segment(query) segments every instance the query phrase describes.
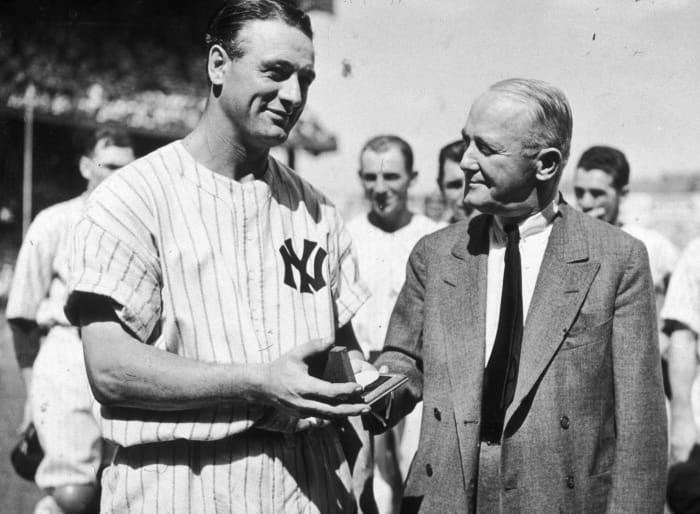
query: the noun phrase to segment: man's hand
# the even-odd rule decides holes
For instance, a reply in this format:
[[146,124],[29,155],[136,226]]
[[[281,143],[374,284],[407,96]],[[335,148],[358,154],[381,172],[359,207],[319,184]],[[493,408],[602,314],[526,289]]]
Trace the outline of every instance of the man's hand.
[[262,382],[259,386],[259,400],[292,417],[303,418],[320,418],[329,419],[360,415],[369,411],[369,407],[363,403],[344,403],[362,391],[362,386],[354,382],[344,383],[330,383],[311,376],[308,371],[309,361],[320,353],[327,352],[333,344],[332,342],[313,341],[295,348],[274,361],[264,366]]

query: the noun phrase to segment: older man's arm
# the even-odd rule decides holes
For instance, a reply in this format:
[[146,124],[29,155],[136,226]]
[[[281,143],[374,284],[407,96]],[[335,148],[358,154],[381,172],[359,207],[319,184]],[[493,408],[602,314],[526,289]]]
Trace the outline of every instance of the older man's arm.
[[613,325],[612,344],[615,401],[615,423],[617,435],[616,453],[612,473],[612,489],[608,512],[663,512],[666,475],[667,454],[666,415],[657,338],[654,292],[645,247],[640,243],[632,246],[617,292]]
[[425,239],[422,239],[412,251],[407,266],[406,279],[393,310],[383,350],[375,365],[379,368],[385,367],[389,372],[402,374],[408,377],[408,383],[394,392],[390,402],[386,402],[374,411],[375,416],[365,416],[365,423],[369,430],[375,433],[381,433],[407,415],[422,398],[423,382],[422,337],[423,331],[426,269],[425,256],[427,251]]

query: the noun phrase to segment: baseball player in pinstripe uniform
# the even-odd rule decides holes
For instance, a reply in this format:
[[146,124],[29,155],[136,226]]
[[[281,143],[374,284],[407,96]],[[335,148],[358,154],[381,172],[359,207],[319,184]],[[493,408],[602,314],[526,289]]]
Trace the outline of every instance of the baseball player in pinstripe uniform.
[[88,183],[86,192],[80,196],[42,210],[31,224],[19,252],[6,312],[12,331],[15,351],[27,392],[27,398],[22,430],[33,420],[45,455],[37,471],[35,479],[37,485],[52,494],[39,501],[35,512],[85,512],[97,497],[96,473],[101,461],[102,443],[98,424],[92,413],[92,399],[85,372],[82,347],[77,330],[70,326],[63,313],[68,275],[69,238],[71,226],[80,216],[89,192],[110,173],[134,160],[134,154],[128,134],[113,128],[98,128],[85,134],[79,168]]
[[82,329],[88,375],[97,399],[105,437],[119,444],[116,457],[103,474],[101,512],[235,513],[356,512],[346,438],[326,420],[358,415],[370,409],[352,398],[361,387],[354,383],[329,383],[309,375],[308,364],[335,343],[349,346],[354,357],[362,357],[349,321],[369,295],[359,280],[354,247],[333,203],[269,154],[270,147],[283,143],[302,111],[314,73],[312,34],[308,17],[287,2],[276,0],[241,0],[226,3],[212,18],[207,33],[210,91],[204,114],[193,133],[148,155],[110,177],[93,195],[74,233],[71,291],[65,314]]

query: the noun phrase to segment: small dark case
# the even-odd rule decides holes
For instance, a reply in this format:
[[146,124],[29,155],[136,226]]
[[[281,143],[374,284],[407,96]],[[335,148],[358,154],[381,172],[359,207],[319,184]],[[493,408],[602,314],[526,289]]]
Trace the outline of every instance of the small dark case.
[[35,475],[38,467],[44,455],[43,450],[39,442],[35,426],[31,423],[21,435],[19,440],[11,451],[10,457],[11,463],[16,473],[25,480],[34,481]]

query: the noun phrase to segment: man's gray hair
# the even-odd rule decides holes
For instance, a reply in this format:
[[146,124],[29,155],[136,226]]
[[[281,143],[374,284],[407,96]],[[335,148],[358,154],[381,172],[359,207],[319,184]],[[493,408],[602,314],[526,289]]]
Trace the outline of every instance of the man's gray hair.
[[569,157],[573,123],[571,109],[567,99],[561,90],[543,81],[532,79],[512,78],[497,82],[490,87],[489,91],[501,92],[525,101],[532,106],[531,112],[536,123],[532,132],[525,137],[523,143],[526,149],[536,152],[543,148],[552,147],[558,148],[562,156],[560,170],[563,170]]

